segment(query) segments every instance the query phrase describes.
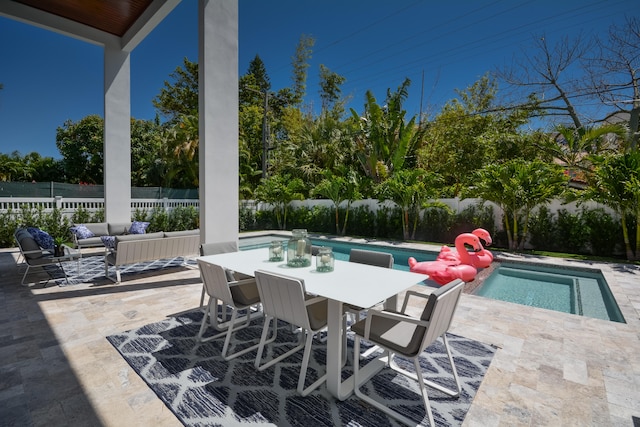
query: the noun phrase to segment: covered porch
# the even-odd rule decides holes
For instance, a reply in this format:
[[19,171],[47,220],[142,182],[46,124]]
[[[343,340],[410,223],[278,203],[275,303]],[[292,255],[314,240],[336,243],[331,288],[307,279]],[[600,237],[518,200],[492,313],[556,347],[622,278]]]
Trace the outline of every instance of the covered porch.
[[[0,1],[0,15],[102,47],[104,52],[104,152],[105,222],[126,222],[131,220],[131,56],[135,49],[182,0],[121,0],[106,2],[95,0],[81,1],[56,0],[44,2],[28,0]],[[209,242],[238,240],[238,4],[237,0],[198,0],[199,127],[199,194],[201,242]],[[158,55],[163,53],[159,46]]]

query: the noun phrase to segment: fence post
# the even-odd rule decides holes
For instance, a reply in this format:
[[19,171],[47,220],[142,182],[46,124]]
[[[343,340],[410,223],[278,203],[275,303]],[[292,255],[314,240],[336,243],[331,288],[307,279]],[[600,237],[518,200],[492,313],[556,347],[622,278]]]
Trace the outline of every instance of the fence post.
[[168,213],[169,211],[169,202],[167,197],[165,197],[161,200],[163,200],[163,207],[165,212]]
[[55,202],[55,208],[59,210],[61,210],[62,206],[62,196],[54,196]]

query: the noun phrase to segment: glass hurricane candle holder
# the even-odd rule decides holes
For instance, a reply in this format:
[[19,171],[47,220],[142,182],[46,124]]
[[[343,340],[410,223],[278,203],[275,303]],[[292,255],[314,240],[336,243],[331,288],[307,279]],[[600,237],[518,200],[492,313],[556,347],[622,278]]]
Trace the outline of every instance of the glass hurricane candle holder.
[[294,268],[311,266],[312,260],[312,245],[310,240],[307,236],[307,229],[294,229],[292,232],[292,236],[287,245],[287,265]]
[[334,255],[331,247],[320,247],[316,256],[316,270],[319,272],[332,272],[334,269]]
[[269,262],[280,262],[284,260],[284,241],[271,241],[269,248]]

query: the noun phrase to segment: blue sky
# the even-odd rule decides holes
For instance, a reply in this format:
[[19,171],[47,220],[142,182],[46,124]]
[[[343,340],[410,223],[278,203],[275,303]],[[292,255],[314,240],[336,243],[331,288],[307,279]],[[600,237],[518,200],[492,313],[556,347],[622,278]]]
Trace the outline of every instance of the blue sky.
[[[250,61],[258,54],[265,64],[274,91],[291,85],[291,57],[302,34],[316,39],[308,73],[306,102],[318,109],[318,75],[320,63],[347,79],[342,91],[352,99],[348,106],[362,112],[365,91],[371,90],[381,104],[388,88],[395,90],[407,76],[412,82],[405,108],[410,116],[421,111],[436,111],[446,102],[456,96],[455,90],[468,87],[486,72],[513,62],[514,58],[523,58],[522,50],[532,45],[532,37],[544,35],[551,40],[579,34],[605,36],[612,23],[623,25],[626,17],[638,13],[637,0],[485,0],[448,2],[427,0],[361,0],[337,1],[285,0],[269,1],[239,0],[239,75],[245,74]],[[90,114],[103,115],[103,53],[100,47],[0,17],[0,81],[5,87],[0,92],[0,152],[7,153],[17,150],[23,155],[35,151],[45,156],[60,157],[55,144],[56,129],[68,120],[77,121]],[[184,0],[131,54],[132,116],[138,119],[154,119],[155,113],[152,102],[169,76],[186,59],[197,61],[197,0]]]

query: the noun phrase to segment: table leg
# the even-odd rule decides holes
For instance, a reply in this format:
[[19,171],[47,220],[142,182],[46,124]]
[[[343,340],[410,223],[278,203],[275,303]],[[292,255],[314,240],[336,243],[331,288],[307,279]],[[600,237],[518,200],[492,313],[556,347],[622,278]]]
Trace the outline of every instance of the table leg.
[[[343,365],[342,360],[343,342],[343,338],[347,331],[343,329],[343,303],[340,301],[328,299],[327,347],[326,366],[327,374],[326,385],[329,392],[335,397],[340,400],[344,400],[353,394],[354,388],[354,377],[352,376],[342,382],[342,371]],[[364,382],[369,379],[385,366],[384,361],[372,360],[367,365],[362,368],[360,376]],[[354,364],[357,360],[354,354]]]
[[326,358],[327,364],[327,378],[326,383],[328,391],[338,399],[343,400],[349,397],[353,390],[353,379],[348,380],[343,384],[341,377],[342,367],[343,335],[347,331],[343,331],[342,310],[344,305],[340,301],[329,299],[328,304],[327,343],[327,354]]

